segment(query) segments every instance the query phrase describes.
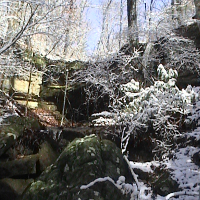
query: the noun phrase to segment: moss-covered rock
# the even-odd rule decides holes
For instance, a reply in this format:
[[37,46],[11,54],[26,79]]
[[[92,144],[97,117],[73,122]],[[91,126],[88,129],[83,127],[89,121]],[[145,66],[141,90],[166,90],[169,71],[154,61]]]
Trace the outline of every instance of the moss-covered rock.
[[39,155],[38,154],[34,154],[34,155],[25,156],[25,157],[18,159],[16,159],[12,161],[0,162],[0,178],[12,177],[15,176],[32,175],[36,175],[37,173],[37,164],[39,159]]
[[46,141],[40,145],[39,156],[39,160],[40,170],[42,171],[47,168],[47,167],[55,162],[58,156],[57,154],[50,144]]
[[25,61],[29,61],[30,62],[34,65],[39,69],[45,67],[47,63],[47,62],[46,58],[45,58],[38,54],[36,54],[30,50],[28,49],[27,48],[24,52],[23,57]]
[[41,129],[42,126],[41,125],[38,121],[37,119],[32,118],[28,117],[10,116],[6,118],[3,121],[0,131],[0,156],[4,154],[15,142],[18,137],[23,134],[24,130],[27,129],[32,129],[37,130]]
[[[4,178],[6,179],[1,179],[0,182],[0,186],[1,184],[4,185],[4,184],[10,186],[11,191],[10,191],[11,193],[14,189],[15,193],[19,196],[22,195],[23,191],[25,190],[27,186],[31,184],[33,181],[33,179],[24,179],[8,178]],[[0,190],[1,194],[0,192],[0,196],[1,197],[2,193],[4,193],[4,191]],[[7,199],[12,200],[10,199],[14,200],[14,199],[10,197]],[[0,199],[3,199],[1,198],[0,198]],[[4,200],[6,200],[5,198]]]
[[5,118],[3,122],[4,125],[1,128],[1,134],[6,134],[11,133],[15,135],[17,137],[22,134],[25,129],[32,129],[37,130],[41,129],[41,125],[38,120],[30,117],[26,117],[12,116],[8,116],[10,117]]
[[126,176],[125,175],[128,169],[124,163],[122,155],[120,149],[117,148],[115,144],[107,140],[100,140],[96,135],[91,135],[81,139],[76,139],[69,144],[65,149],[57,160],[55,164],[47,168],[42,174],[37,181],[34,182],[25,193],[23,196],[23,200],[34,200],[38,199],[43,200],[50,200],[54,199],[65,200],[90,199],[99,200],[108,200],[112,199],[119,200],[124,199],[124,200],[128,199],[127,197],[122,195],[121,191],[118,190],[112,183],[108,182],[97,183],[89,188],[82,190],[81,191],[80,187],[89,183],[100,177],[105,177],[110,176],[113,180],[117,180],[120,175]]
[[169,171],[163,169],[159,169],[159,168],[155,170],[155,174],[152,174],[150,177],[150,181],[152,184],[153,189],[154,193],[158,194],[162,196],[165,196],[171,193],[179,191],[179,186],[177,182],[171,178]]

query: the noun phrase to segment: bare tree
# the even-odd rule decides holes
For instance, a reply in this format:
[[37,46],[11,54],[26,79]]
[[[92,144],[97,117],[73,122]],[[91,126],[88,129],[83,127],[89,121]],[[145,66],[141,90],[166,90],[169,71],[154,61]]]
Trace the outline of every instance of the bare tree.
[[125,23],[126,17],[125,13],[123,11],[125,7],[125,2],[127,1],[121,0],[121,1],[120,5],[118,2],[111,0],[107,0],[102,2],[99,9],[101,18],[100,26],[100,35],[95,53],[95,55],[106,57],[114,53],[118,52],[120,48],[124,45],[127,37],[126,31],[127,27],[127,24]]
[[127,7],[128,23],[128,33],[130,44],[133,44],[134,42],[138,43],[139,38],[138,36],[138,32],[137,15],[137,0],[127,0]]
[[33,50],[37,51],[45,55],[49,54],[54,55],[59,53],[63,58],[72,56],[73,52],[82,52],[83,54],[83,48],[79,51],[78,47],[85,46],[86,41],[85,41],[80,38],[86,38],[85,31],[81,32],[79,31],[80,29],[84,30],[83,27],[88,25],[84,21],[84,16],[83,11],[88,0],[72,1],[68,2],[68,0],[50,1],[42,0],[44,1],[29,1],[13,1],[1,2],[0,5],[1,12],[0,13],[1,18],[0,23],[0,28],[3,34],[1,36],[2,41],[2,45],[0,49],[0,54],[4,53],[7,50],[14,44],[18,41],[22,46],[26,45],[26,37],[31,36],[33,46]]
[[[27,29],[29,29],[29,26],[34,22],[32,22],[35,15],[37,11],[38,7],[38,5],[34,5],[34,6],[28,3],[27,2],[26,10],[29,10],[29,13],[26,12],[24,18],[18,19],[16,20],[21,20],[18,22],[21,26],[11,34],[10,31],[12,27],[11,22],[11,17],[13,16],[8,17],[8,22],[7,20],[8,26],[7,24],[8,28],[6,32],[7,34],[8,32],[8,37],[6,34],[3,39],[2,37],[3,43],[4,44],[0,49],[0,54],[4,53],[7,50],[19,40]],[[8,15],[8,10],[11,9],[11,8],[8,2],[7,5],[2,5],[7,7],[6,11],[3,13],[4,15],[5,18],[7,13]],[[5,20],[3,20],[1,21],[5,23]],[[2,23],[1,26],[2,28]]]
[[27,92],[25,87],[22,93],[26,98],[26,104],[27,106],[32,93],[31,88],[31,84],[36,75],[41,77],[41,74],[47,70],[45,67],[45,62],[43,62],[40,70],[35,64],[33,55],[38,54],[42,56],[54,59],[60,59],[71,60],[84,59],[85,55],[86,39],[86,32],[88,31],[87,24],[84,20],[85,9],[88,2],[87,0],[74,0],[70,2],[67,0],[52,0],[32,1],[34,0],[23,1],[11,0],[13,1],[0,2],[0,29],[1,33],[0,54],[0,69],[1,67],[0,75],[1,89],[9,78],[10,80],[9,84],[11,88],[9,92],[12,96],[14,93],[14,80],[17,75],[18,78],[29,82]]

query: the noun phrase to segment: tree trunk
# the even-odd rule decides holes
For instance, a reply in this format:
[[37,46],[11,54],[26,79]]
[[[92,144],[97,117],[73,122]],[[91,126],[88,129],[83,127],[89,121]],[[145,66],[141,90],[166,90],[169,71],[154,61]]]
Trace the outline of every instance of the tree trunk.
[[135,42],[137,45],[138,41],[138,34],[137,17],[137,1],[135,0],[127,0],[127,7],[128,23],[128,34],[130,43],[132,46]]

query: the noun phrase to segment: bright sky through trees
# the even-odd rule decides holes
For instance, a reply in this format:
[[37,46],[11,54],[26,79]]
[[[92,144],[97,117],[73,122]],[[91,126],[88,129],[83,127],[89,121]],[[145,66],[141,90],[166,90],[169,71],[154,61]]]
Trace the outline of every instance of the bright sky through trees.
[[88,37],[87,43],[89,52],[94,50],[96,45],[97,45],[98,39],[100,35],[101,18],[99,11],[99,0],[95,0],[91,2],[91,7],[88,8],[87,15],[87,21],[88,19],[90,26],[91,24],[91,31]]
[[[95,49],[99,40],[101,32],[102,22],[102,10],[103,4],[105,5],[110,1],[108,0],[92,0],[88,3],[90,4],[87,10],[87,19],[89,22],[91,26],[91,31],[88,37],[87,44],[89,53],[92,53]],[[140,25],[143,25],[140,27],[146,27],[147,19],[146,17],[150,11],[151,8],[153,12],[159,13],[158,14],[165,8],[170,5],[171,1],[172,0],[139,0],[137,5],[138,9],[138,20]],[[123,15],[125,16],[127,13],[127,9],[126,0],[124,0],[123,3],[124,4],[123,9]],[[113,0],[111,1],[116,3],[115,5],[119,4],[117,9],[121,9],[120,8],[120,4],[121,0]],[[123,26],[127,26],[127,21],[122,21],[125,25]],[[118,27],[117,26],[116,30],[120,28]],[[120,10],[119,10],[119,14],[120,12]]]

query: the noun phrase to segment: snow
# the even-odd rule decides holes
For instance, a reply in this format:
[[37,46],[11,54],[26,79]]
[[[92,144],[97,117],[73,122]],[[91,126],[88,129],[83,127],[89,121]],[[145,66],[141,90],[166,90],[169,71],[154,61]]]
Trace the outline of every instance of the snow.
[[169,71],[169,78],[172,79],[173,78],[177,78],[178,77],[178,73],[177,70],[174,70],[170,68]]
[[200,151],[200,149],[195,147],[189,146],[188,147],[179,149],[177,151],[174,155],[174,159],[165,162],[167,168],[171,171],[171,175],[174,180],[178,183],[181,190],[185,195],[180,196],[179,199],[182,200],[188,199],[193,200],[197,199],[197,195],[199,190],[199,186],[198,186],[200,179],[199,180],[200,175],[199,166],[198,166],[193,163],[191,158],[193,154],[199,151]]
[[160,76],[161,80],[167,80],[169,77],[169,75],[162,64],[161,63],[158,67],[157,72],[158,70],[158,76]]
[[[131,193],[131,197],[130,200],[152,200],[152,198],[156,200],[200,200],[200,171],[199,166],[195,165],[192,158],[195,153],[200,151],[200,147],[189,146],[184,147],[178,147],[173,150],[173,157],[170,159],[167,157],[161,161],[141,162],[137,162],[129,161],[127,162],[132,174],[135,181],[133,184],[127,183],[124,176],[120,176],[116,182],[109,177],[99,178],[86,185],[81,186],[81,189],[85,189],[90,187],[98,182],[109,181],[119,189],[120,189],[123,194]],[[170,172],[171,178],[177,182],[179,186],[179,191],[171,193],[165,196],[153,195],[153,189],[148,185],[141,180],[137,180],[137,175],[132,170],[136,168],[141,170],[147,173],[154,173],[153,169],[161,167],[163,165],[166,171]],[[200,87],[195,87],[189,86],[184,90],[182,90],[177,98],[183,97],[183,103],[190,104],[187,108],[189,115],[186,120],[191,120],[197,122],[197,126],[194,130],[186,132],[181,133],[182,137],[186,136],[190,140],[191,138],[196,141],[200,141],[200,97],[199,98],[200,91]],[[108,111],[93,115],[101,118],[96,119],[96,123],[102,124],[103,123],[113,124],[115,122],[110,119],[103,118],[102,116],[107,117],[112,117],[114,113],[109,113]],[[133,93],[126,90],[126,95],[130,97],[136,98],[136,96],[140,96],[139,93]],[[162,88],[166,84],[162,81],[157,81],[154,88]],[[151,97],[153,94],[149,92],[151,89],[150,87],[148,91],[142,90],[144,96],[144,92],[148,92]],[[173,78],[171,84],[174,88]],[[174,98],[177,94],[177,90],[174,94]],[[193,98],[195,102],[192,106]],[[161,65],[160,67],[162,71],[163,70]],[[154,103],[156,100],[154,98]]]
[[116,121],[113,119],[109,119],[102,117],[99,118],[94,120],[93,119],[94,126],[103,126],[101,125],[108,126],[112,126],[116,124]]
[[195,141],[199,141],[200,139],[200,127],[197,127],[196,129],[191,132],[188,132],[184,134],[186,135],[188,139],[190,138],[194,138]]
[[[145,163],[129,161],[129,166],[132,169],[136,168],[148,173],[154,173],[153,169],[157,168],[160,166],[165,166],[165,169],[170,172],[171,178],[176,181],[179,185],[180,191],[171,193],[164,197],[158,195],[153,198],[156,200],[196,200],[200,199],[199,197],[200,185],[200,171],[199,166],[195,165],[193,161],[192,157],[195,153],[200,151],[200,147],[189,146],[184,147],[178,147],[174,149],[173,156],[170,160],[168,157],[161,161],[143,162]],[[172,98],[182,99],[182,106],[184,103],[186,113],[188,113],[186,120],[190,125],[191,121],[196,122],[197,127],[193,130],[186,132],[182,132],[181,135],[189,140],[195,141],[199,143],[200,139],[200,95],[200,87],[193,87],[189,85],[185,90],[180,91],[176,88],[175,83],[175,79],[171,78],[167,82],[170,86],[170,91],[174,97]],[[125,177],[120,176],[116,183],[112,179],[112,181],[107,177],[103,179],[99,179],[93,182],[93,184],[100,181],[111,181],[114,185],[120,189],[122,184],[124,189],[122,192],[126,193],[130,192],[132,195],[131,200],[138,199],[134,197],[137,196],[141,200],[152,200],[153,191],[151,187],[140,180],[134,184],[130,185],[125,182]],[[151,91],[153,91],[151,87],[144,90],[141,89],[139,92],[132,92],[130,88],[124,90],[126,95],[130,98],[135,99],[128,103],[135,107],[140,106],[139,102],[141,102],[141,98],[146,96],[148,93],[149,97],[153,99],[155,105],[159,100],[159,93],[166,84],[165,82],[161,81],[157,81],[154,86],[157,96]],[[116,122],[113,120],[105,117],[112,117],[112,114],[108,112],[103,112],[94,116],[100,118],[95,121],[98,124],[113,124]],[[155,111],[150,105],[148,112],[142,112],[143,116],[148,115]],[[146,98],[143,98],[143,104],[145,104],[145,107],[148,106],[149,102],[144,100]],[[170,76],[176,75],[176,72],[172,73],[171,70]],[[83,188],[91,186],[91,185],[81,187]],[[163,70],[162,66],[160,66],[160,70]],[[128,86],[134,83],[132,81]],[[174,99],[171,103],[175,103]],[[161,119],[159,117],[158,124]],[[137,101],[137,97],[139,100]]]
[[[160,162],[154,162],[156,161],[142,163],[140,162],[134,162],[130,161],[131,168],[137,168],[145,172],[153,173],[152,166],[165,165],[171,175],[172,179],[176,181],[179,185],[180,191],[169,194],[165,197],[159,196],[155,197],[156,200],[196,200],[200,199],[199,195],[200,191],[200,170],[199,166],[195,165],[192,160],[192,157],[195,153],[200,151],[199,147],[189,146],[175,149],[175,151],[172,159],[167,159]],[[190,107],[191,116],[189,116],[190,119],[199,120],[200,118],[200,98],[193,107]],[[196,141],[200,141],[200,123],[198,123],[198,127],[194,130],[189,132],[182,133],[183,137],[185,135],[189,140],[192,136]],[[152,189],[143,184],[143,190],[149,190],[149,195],[143,194],[140,199],[146,199],[151,200],[152,198],[151,193],[152,195]],[[200,87],[194,87],[188,86],[185,94],[189,93],[193,94],[200,93]]]
[[129,83],[121,85],[121,90],[125,92],[135,92],[139,91],[140,88],[139,83],[140,82],[138,82],[133,79],[129,82]]
[[133,169],[135,168],[140,169],[144,172],[153,173],[153,170],[151,169],[152,163],[150,162],[143,163],[139,162],[132,162],[131,160],[130,164]]
[[102,111],[104,112],[96,113],[92,114],[91,117],[114,117],[115,115],[115,113],[113,113],[106,111]]
[[[176,151],[173,159],[162,161],[164,162],[154,162],[156,161],[142,163],[140,162],[134,162],[130,161],[130,164],[132,168],[137,168],[145,172],[152,173],[153,173],[152,166],[156,166],[157,167],[160,165],[165,165],[167,170],[171,172],[171,176],[179,185],[180,191],[169,194],[165,197],[159,196],[155,197],[155,200],[169,200],[167,199],[174,200],[198,200],[199,190],[200,190],[199,186],[200,178],[200,171],[199,166],[198,166],[193,163],[191,158],[193,154],[199,151],[200,151],[200,149],[195,147],[189,146],[188,147],[177,149],[177,153]],[[140,200],[151,200],[152,198],[152,189],[144,183],[140,182]]]

